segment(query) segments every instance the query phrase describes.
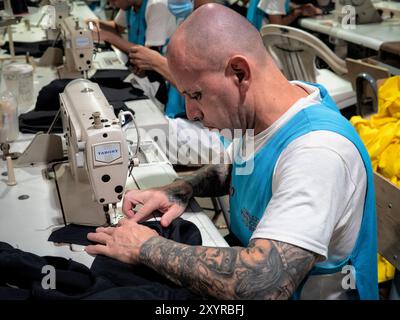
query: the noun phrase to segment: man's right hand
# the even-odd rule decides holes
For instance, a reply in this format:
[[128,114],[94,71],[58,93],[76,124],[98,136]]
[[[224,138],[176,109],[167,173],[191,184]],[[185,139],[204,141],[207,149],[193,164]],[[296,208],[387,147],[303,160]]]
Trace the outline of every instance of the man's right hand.
[[[162,216],[160,222],[163,227],[167,227],[172,221],[180,216],[185,210],[192,195],[192,189],[189,184],[182,180],[178,180],[173,183],[163,187],[146,190],[130,190],[125,195],[122,208],[125,215],[137,222],[145,220],[151,216],[154,211],[158,211],[162,213]],[[135,208],[139,205],[143,206],[136,211]]]

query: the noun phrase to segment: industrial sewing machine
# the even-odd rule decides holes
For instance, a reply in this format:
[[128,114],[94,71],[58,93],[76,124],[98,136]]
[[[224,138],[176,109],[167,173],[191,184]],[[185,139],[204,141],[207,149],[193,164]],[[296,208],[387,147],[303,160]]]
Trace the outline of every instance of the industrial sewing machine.
[[[117,203],[121,202],[126,185],[131,189],[144,189],[168,184],[176,178],[176,174],[171,165],[154,141],[148,137],[141,139],[138,127],[134,134],[129,134],[127,129],[121,129],[124,122],[124,117],[128,114],[133,117],[130,112],[121,112],[117,118],[97,84],[84,79],[76,79],[68,84],[60,97],[60,104],[64,135],[68,153],[68,163],[59,163],[54,166],[55,179],[66,224],[95,225],[114,224],[118,221]],[[128,166],[130,178],[127,184],[128,172]]]
[[64,47],[64,65],[58,68],[59,73],[61,78],[78,78],[82,77],[87,78],[87,72],[92,68],[93,44],[92,34],[90,30],[82,25],[78,18],[68,17],[62,20],[61,27],[61,31]]
[[378,23],[382,21],[381,17],[378,12],[375,8],[370,0],[337,0],[335,4],[335,15],[338,22],[342,24],[359,24]]
[[64,135],[68,152],[68,162],[55,165],[55,177],[66,224],[71,223],[86,225],[102,225],[106,223],[112,223],[109,211],[110,204],[115,209],[118,202],[122,199],[125,188],[128,170],[129,158],[128,146],[122,129],[120,120],[115,116],[112,106],[107,102],[98,85],[87,80],[78,79],[69,83],[60,97],[60,104]]

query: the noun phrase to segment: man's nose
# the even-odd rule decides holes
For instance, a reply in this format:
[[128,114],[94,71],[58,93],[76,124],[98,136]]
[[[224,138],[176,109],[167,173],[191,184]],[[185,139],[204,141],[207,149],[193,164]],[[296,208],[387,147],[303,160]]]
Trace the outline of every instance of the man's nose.
[[196,105],[196,103],[192,102],[188,99],[186,101],[186,113],[189,120],[198,121],[196,120],[201,120],[203,119],[203,115],[201,111]]

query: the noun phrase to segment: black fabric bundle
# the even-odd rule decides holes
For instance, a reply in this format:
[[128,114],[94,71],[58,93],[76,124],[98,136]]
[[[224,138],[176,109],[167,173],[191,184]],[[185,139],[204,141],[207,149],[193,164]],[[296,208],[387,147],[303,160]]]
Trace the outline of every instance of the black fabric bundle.
[[[46,50],[48,48],[53,46],[59,48],[63,50],[63,45],[62,40],[59,40],[54,43],[54,40],[41,40],[43,41],[31,42],[24,42],[14,41],[14,49],[16,55],[24,55],[27,53],[34,58],[38,58],[42,57]],[[0,47],[8,54],[10,54],[10,48],[8,40]],[[108,44],[101,44],[96,46],[104,50],[110,50],[111,46]]]
[[[0,242],[0,300],[24,300],[28,299],[41,300],[77,300],[83,299],[98,300],[102,299],[167,300],[183,300],[199,298],[186,289],[177,286],[146,266],[126,264],[104,256],[97,256],[90,269],[85,266],[70,259],[46,256],[42,257],[16,249],[4,242]],[[202,242],[200,232],[193,223],[177,218],[168,228],[164,228],[156,221],[143,223],[159,232],[160,235],[175,241],[192,245],[201,245]],[[42,287],[42,282],[47,273],[42,273],[43,267],[50,265],[55,268],[55,289],[47,289]]]
[[[47,48],[51,47],[52,46],[54,41],[52,40],[42,40],[44,41],[32,42],[14,42],[14,47],[16,56],[17,55],[25,55],[27,52],[31,56],[35,58],[39,58],[43,55]],[[5,53],[10,53],[9,42],[6,42],[1,48],[7,52]],[[57,43],[53,46],[59,48],[63,49],[62,48],[62,43],[61,41],[57,41]]]

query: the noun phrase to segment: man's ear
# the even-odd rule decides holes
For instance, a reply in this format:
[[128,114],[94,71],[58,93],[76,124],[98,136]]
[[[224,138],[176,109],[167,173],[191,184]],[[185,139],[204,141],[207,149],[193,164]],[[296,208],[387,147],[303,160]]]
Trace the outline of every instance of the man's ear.
[[243,86],[248,87],[250,80],[251,75],[250,70],[250,68],[247,60],[245,57],[238,55],[234,55],[236,56],[231,57],[228,63],[228,74],[230,74],[234,76],[235,82],[238,86]]

